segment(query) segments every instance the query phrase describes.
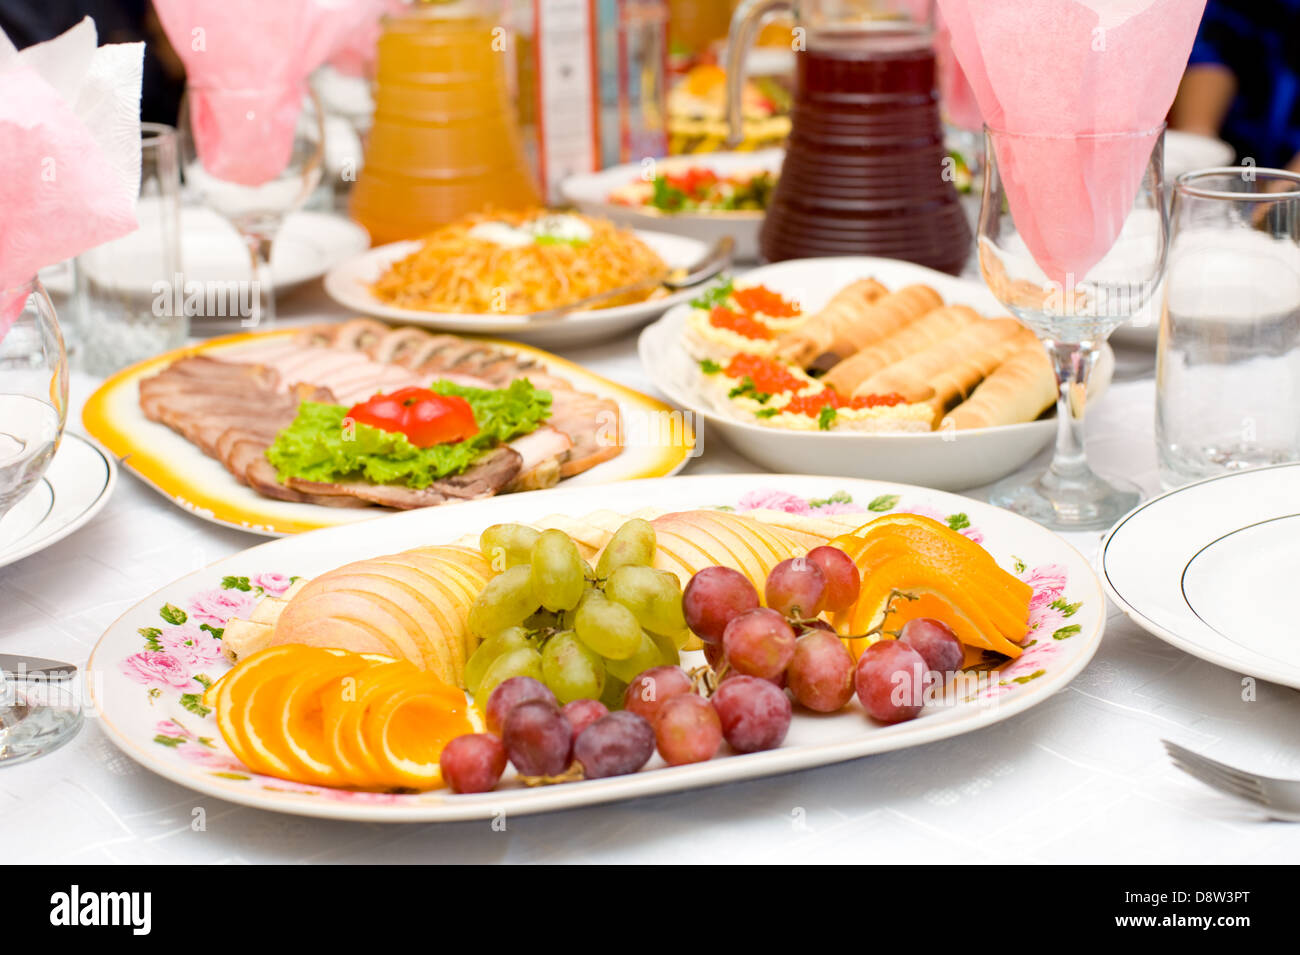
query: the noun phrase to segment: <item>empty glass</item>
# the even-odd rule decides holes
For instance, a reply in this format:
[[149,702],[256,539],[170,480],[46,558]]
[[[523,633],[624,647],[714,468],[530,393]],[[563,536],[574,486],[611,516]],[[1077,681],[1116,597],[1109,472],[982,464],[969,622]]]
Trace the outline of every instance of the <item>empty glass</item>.
[[1156,432],[1161,482],[1169,488],[1223,472],[1300,459],[1300,175],[1277,170],[1239,167],[1201,170],[1180,175],[1175,184],[1171,215],[1172,229],[1157,358]]
[[1140,492],[1130,482],[1099,477],[1089,467],[1083,442],[1088,379],[1107,336],[1148,302],[1162,278],[1167,240],[1167,221],[1163,201],[1163,127],[1140,131],[1062,136],[1019,134],[986,128],[986,162],[978,241],[981,274],[996,298],[1043,341],[1058,377],[1057,444],[1049,470],[1032,479],[1012,477],[993,487],[988,500],[1057,530],[1105,528],[1138,503]]
[[[68,411],[68,374],[64,346],[52,304],[40,282],[35,279],[21,285],[0,291],[0,550],[13,531],[6,531],[5,515],[32,489],[46,470],[57,449]],[[0,765],[44,754],[72,738],[82,724],[81,711],[64,686],[12,677],[0,670]],[[0,621],[5,609],[0,605]]]
[[176,130],[163,124],[141,123],[141,184],[135,210],[139,226],[134,232],[86,251],[76,259],[77,359],[80,367],[95,375],[107,375],[127,365],[183,345],[187,335],[187,321],[183,302],[180,224],[180,181]]
[[226,89],[190,83],[181,109],[183,164],[186,187],[236,227],[248,251],[252,281],[233,276],[219,288],[201,289],[202,310],[192,312],[191,331],[199,335],[268,326],[275,320],[275,298],[270,264],[272,244],[286,216],[301,207],[321,182],[324,153],[323,114],[315,94],[305,84],[249,90]]

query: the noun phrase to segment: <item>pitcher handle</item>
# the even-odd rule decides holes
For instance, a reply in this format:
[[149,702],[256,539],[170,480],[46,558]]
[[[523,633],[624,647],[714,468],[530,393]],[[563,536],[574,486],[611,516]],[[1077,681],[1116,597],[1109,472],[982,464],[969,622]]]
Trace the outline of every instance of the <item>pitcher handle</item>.
[[725,70],[726,74],[727,118],[729,129],[727,143],[730,148],[736,148],[743,139],[742,97],[744,81],[743,62],[752,45],[763,17],[775,11],[794,12],[794,3],[790,0],[743,0],[734,11],[729,30]]

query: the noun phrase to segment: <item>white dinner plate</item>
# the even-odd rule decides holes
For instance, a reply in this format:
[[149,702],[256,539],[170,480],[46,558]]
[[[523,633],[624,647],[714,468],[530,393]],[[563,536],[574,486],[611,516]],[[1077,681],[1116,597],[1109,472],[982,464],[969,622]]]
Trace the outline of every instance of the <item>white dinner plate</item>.
[[86,523],[107,503],[116,479],[115,461],[91,442],[75,434],[64,432],[57,451],[44,475],[21,500],[0,519],[0,567],[35,553],[68,536]]
[[[419,511],[262,544],[187,575],[141,601],[109,627],[91,654],[87,674],[102,728],[119,747],[150,770],[191,789],[245,805],[298,814],[366,821],[457,821],[556,810],[777,774],[912,746],[971,732],[1030,709],[1066,685],[1089,662],[1101,638],[1107,612],[1100,586],[1088,561],[1059,537],[1028,520],[980,502],[932,490],[876,482],[782,474],[671,477],[590,488],[536,492]],[[778,749],[669,768],[657,756],[638,774],[527,789],[508,776],[496,792],[459,796],[442,790],[419,794],[373,794],[291,783],[250,773],[226,748],[213,719],[197,702],[203,680],[217,677],[226,669],[199,624],[220,627],[229,615],[246,617],[259,592],[280,593],[293,575],[314,576],[353,560],[455,540],[497,522],[534,520],[557,513],[578,517],[604,508],[627,514],[649,506],[673,509],[726,505],[742,511],[750,502],[772,507],[775,494],[786,509],[813,506],[861,510],[864,522],[885,512],[914,510],[970,522],[963,532],[979,540],[1001,564],[1034,587],[1030,622],[1035,636],[1021,657],[959,693],[951,693],[911,721],[884,727],[869,720],[855,702],[835,716],[796,714],[785,742]]]
[[1099,557],[1103,581],[1112,599],[1137,624],[1164,641],[1195,656],[1237,672],[1300,689],[1300,642],[1295,621],[1294,588],[1300,561],[1300,464],[1287,464],[1219,476],[1179,488],[1139,505],[1117,523],[1104,540]]
[[[272,242],[271,273],[276,292],[281,293],[323,276],[330,267],[367,249],[371,240],[365,229],[344,217],[320,212],[302,211],[289,214]],[[207,285],[249,280],[251,273],[250,254],[232,223],[205,206],[184,206],[181,211],[181,258],[185,281]],[[157,275],[150,265],[158,260],[157,252],[133,258],[129,253],[133,243],[157,242],[157,233],[142,231],[118,241],[125,251],[112,257],[115,271],[103,280],[114,287],[142,295],[150,294],[156,281],[172,277]],[[78,263],[94,277],[95,256],[88,256]]]
[[[987,484],[1019,469],[1052,440],[1057,426],[1051,417],[1020,424],[947,432],[880,434],[784,430],[743,420],[714,398],[698,365],[681,343],[690,306],[677,306],[642,333],[639,343],[640,359],[653,384],[673,402],[694,413],[741,453],[767,468],[813,474],[834,474],[915,484],[955,491]],[[835,293],[857,279],[874,277],[893,290],[918,282],[933,287],[948,304],[965,304],[988,316],[1007,314],[985,285],[898,260],[866,257],[832,257],[793,260],[760,267],[745,273],[738,285],[764,285],[799,303],[807,314],[820,309]],[[1098,397],[1109,382],[1114,366],[1114,354],[1105,347],[1090,382],[1090,395]]]
[[[632,207],[610,201],[610,193],[641,178],[647,168],[640,162],[615,166],[599,172],[578,174],[567,178],[561,183],[561,192],[565,200],[587,215],[603,217],[622,225],[689,236],[711,245],[724,235],[731,236],[736,244],[735,256],[738,261],[753,261],[759,258],[758,235],[765,213],[757,210],[670,213],[651,208]],[[702,167],[723,175],[758,168],[779,173],[784,156],[784,149],[774,148],[749,152],[719,152],[651,160],[657,167],[676,168]]]
[[[697,293],[690,289],[635,304],[575,312],[556,320],[532,326],[525,317],[497,314],[432,312],[389,305],[377,298],[369,287],[394,263],[420,248],[420,240],[410,240],[377,247],[335,266],[326,274],[324,286],[328,294],[342,306],[379,318],[460,333],[496,335],[550,348],[570,346],[611,339],[624,332],[642,325],[675,304],[689,300]],[[660,256],[670,268],[687,267],[702,259],[709,246],[690,238],[658,232],[637,230],[635,234]]]

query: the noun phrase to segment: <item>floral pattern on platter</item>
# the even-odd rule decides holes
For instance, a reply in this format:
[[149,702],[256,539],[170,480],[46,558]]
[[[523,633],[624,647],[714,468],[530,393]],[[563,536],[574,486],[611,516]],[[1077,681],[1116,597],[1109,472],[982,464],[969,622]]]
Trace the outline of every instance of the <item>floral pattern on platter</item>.
[[[182,607],[168,602],[158,609],[158,624],[139,628],[141,648],[120,660],[117,667],[127,679],[140,685],[159,714],[152,742],[172,752],[177,760],[223,779],[260,786],[266,790],[367,804],[398,804],[438,795],[357,791],[303,784],[253,773],[226,749],[210,710],[202,701],[203,692],[230,667],[220,646],[225,626],[232,617],[247,618],[263,596],[281,596],[298,577],[276,572],[241,576],[223,576],[216,585],[190,595]],[[1066,598],[1067,569],[1055,563],[1029,568],[1018,558],[1012,557],[1012,572],[1031,586],[1030,635],[1022,656],[991,671],[977,693],[962,702],[990,702],[1043,675],[1063,642],[1081,631],[1079,625],[1068,622],[1082,605]],[[863,523],[882,513],[916,513],[936,519],[980,544],[985,538],[962,511],[946,514],[926,505],[912,505],[899,494],[879,495],[863,505],[841,490],[823,499],[806,498],[775,489],[744,494],[736,505],[724,508],[739,513],[767,508],[801,516],[826,517],[843,514],[863,514]]]

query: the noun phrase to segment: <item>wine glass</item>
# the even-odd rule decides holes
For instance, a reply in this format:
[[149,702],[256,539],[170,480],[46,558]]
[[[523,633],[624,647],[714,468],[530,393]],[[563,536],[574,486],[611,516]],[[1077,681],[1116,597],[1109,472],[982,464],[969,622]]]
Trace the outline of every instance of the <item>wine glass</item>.
[[1141,131],[1059,136],[1012,133],[985,127],[986,157],[978,237],[980,269],[988,287],[1003,305],[1043,341],[1058,383],[1056,448],[1048,470],[1029,480],[1017,475],[994,486],[988,500],[1057,530],[1105,528],[1137,504],[1141,492],[1130,482],[1097,476],[1088,465],[1084,444],[1087,383],[1106,337],[1149,302],[1163,275],[1167,242],[1167,215],[1163,200],[1163,126]]
[[[64,344],[51,301],[38,279],[0,290],[0,552],[10,542],[24,535],[43,517],[49,502],[36,500],[30,509],[23,503],[46,470],[59,445],[68,409],[68,371]],[[64,686],[0,671],[0,765],[42,755],[72,738],[83,723],[81,711]]]
[[324,153],[323,111],[307,83],[247,90],[219,88],[191,82],[182,105],[179,126],[184,131],[182,161],[186,183],[207,205],[234,224],[247,248],[251,266],[251,285],[238,291],[232,308],[230,295],[203,294],[203,302],[219,302],[216,315],[192,316],[191,331],[196,334],[272,325],[276,313],[270,264],[272,243],[287,214],[300,207],[321,182]]

